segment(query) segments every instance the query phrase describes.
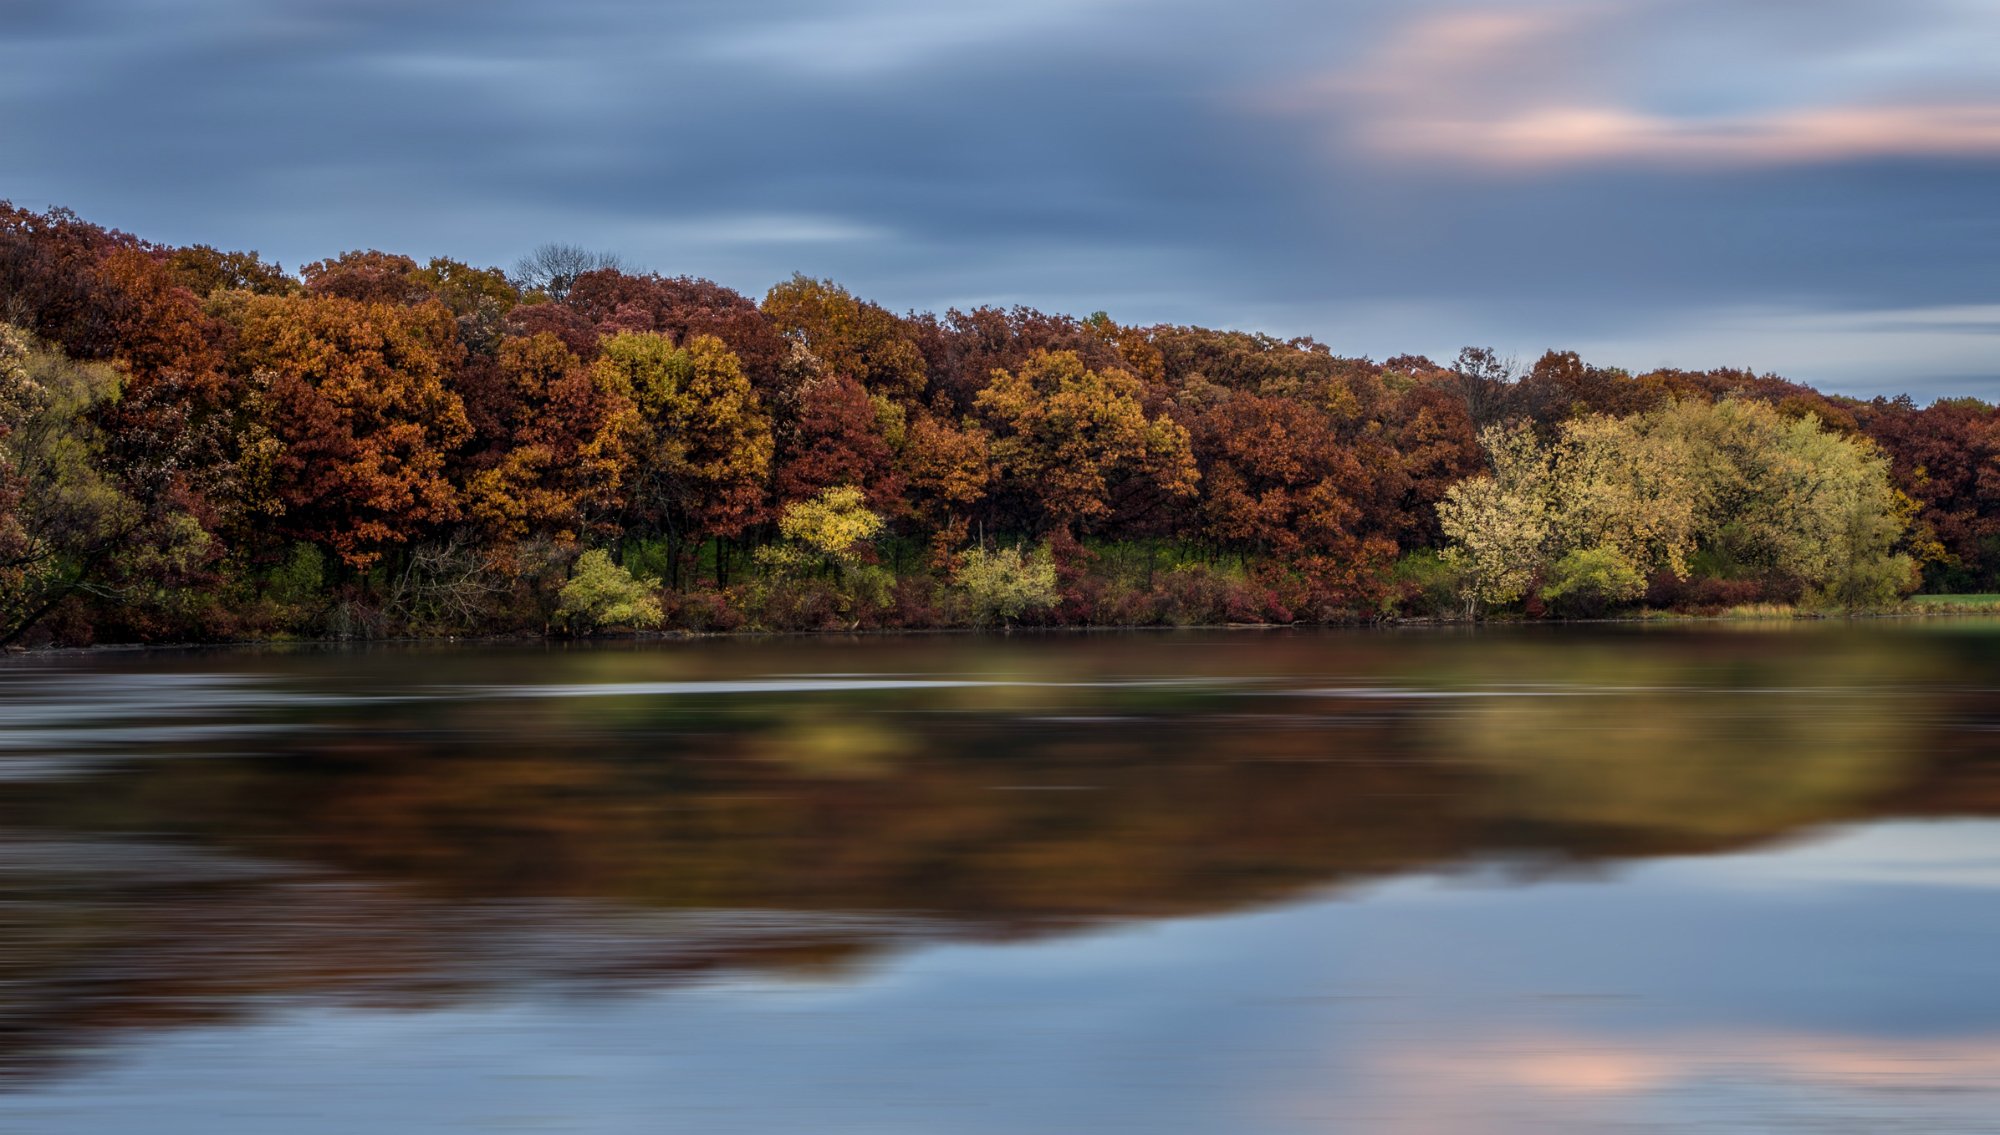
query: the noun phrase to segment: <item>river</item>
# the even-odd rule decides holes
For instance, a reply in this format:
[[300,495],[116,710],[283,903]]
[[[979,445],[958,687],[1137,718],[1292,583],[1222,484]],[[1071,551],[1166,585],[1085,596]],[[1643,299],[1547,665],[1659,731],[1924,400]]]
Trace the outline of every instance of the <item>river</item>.
[[0,660],[0,1130],[77,1135],[499,1131],[763,1133],[1318,1132],[1996,1131],[2000,1090],[2000,623],[1945,622],[741,639],[572,645],[410,645],[70,654]]

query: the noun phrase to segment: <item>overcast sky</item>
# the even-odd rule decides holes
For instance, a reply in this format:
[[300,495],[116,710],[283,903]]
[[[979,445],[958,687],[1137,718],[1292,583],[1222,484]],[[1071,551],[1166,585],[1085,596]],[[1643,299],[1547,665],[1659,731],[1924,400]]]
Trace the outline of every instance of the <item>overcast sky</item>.
[[506,266],[545,240],[600,247],[652,271],[712,277],[755,296],[795,270],[836,280],[897,310],[999,303],[1317,336],[1345,355],[1448,354],[1477,343],[1528,359],[1554,345],[1618,366],[1754,366],[1852,393],[2000,394],[2000,4],[1990,0],[1231,0],[680,0],[0,0],[0,196],[37,209],[55,204],[156,240],[255,249],[289,267],[360,246]]

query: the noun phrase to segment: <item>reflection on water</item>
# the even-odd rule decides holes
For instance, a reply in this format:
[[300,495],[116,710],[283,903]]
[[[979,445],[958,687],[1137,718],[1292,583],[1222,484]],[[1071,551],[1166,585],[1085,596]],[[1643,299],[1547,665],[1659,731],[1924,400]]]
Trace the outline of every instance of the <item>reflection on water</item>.
[[1481,634],[1225,634],[734,641],[575,649],[481,647],[56,657],[0,666],[0,1125],[52,1131],[430,1131],[450,1126],[715,1131],[1517,1131],[1639,1129],[1987,1130],[2000,1077],[2000,820],[2000,641],[1987,629],[1829,626],[1794,632],[1584,630]]

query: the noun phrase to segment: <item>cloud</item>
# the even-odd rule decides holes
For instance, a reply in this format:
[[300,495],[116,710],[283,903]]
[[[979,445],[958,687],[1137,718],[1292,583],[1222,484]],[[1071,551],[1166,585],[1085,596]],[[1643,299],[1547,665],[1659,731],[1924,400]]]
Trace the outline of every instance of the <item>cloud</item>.
[[1196,0],[1032,0],[1008,7],[965,0],[576,1],[558,6],[515,0],[185,0],[0,0],[12,19],[0,41],[0,195],[37,208],[56,204],[161,241],[253,247],[290,265],[364,245],[503,265],[549,239],[613,250],[650,269],[709,276],[753,294],[801,269],[901,309],[996,302],[1317,335],[1348,353],[1444,352],[1486,342],[1532,357],[1546,346],[1606,345],[1605,362],[1740,363],[1893,391],[1914,377],[1992,375],[1991,339],[1962,326],[1876,328],[1863,365],[1841,354],[1856,336],[1798,322],[1812,313],[1920,311],[2000,302],[1991,267],[2000,248],[1993,208],[2000,12],[1979,0],[1370,0],[1338,4],[1243,0],[1225,12]]
[[1899,157],[2000,156],[2000,103],[1984,105],[1824,108],[1766,114],[1693,119],[1647,114],[1616,106],[1542,107],[1484,120],[1438,119],[1384,123],[1367,131],[1367,140],[1381,152],[1469,161],[1495,167],[1540,167],[1605,162],[1639,162],[1681,165],[1754,165],[1837,162]]
[[1073,25],[1091,15],[1089,10],[1121,6],[1129,0],[1015,0],[1006,4],[980,4],[955,7],[930,0],[852,0],[826,4],[807,17],[748,22],[723,28],[698,43],[698,50],[716,59],[757,64],[789,72],[854,78],[926,64],[936,66],[961,63],[966,48],[993,47],[1026,35]]
[[[1268,104],[1283,111],[1322,119],[1337,148],[1356,147],[1379,156],[1520,172],[1597,165],[1723,168],[1819,164],[1905,158],[2000,158],[2000,89],[1934,44],[1938,26],[1959,26],[1970,38],[1993,38],[1992,21],[1919,4],[1901,34],[1908,44],[1867,39],[1876,29],[1856,26],[1846,37],[1802,51],[1771,44],[1760,57],[1756,37],[1725,14],[1687,9],[1695,25],[1656,4],[1575,3],[1521,8],[1420,11],[1393,28],[1358,62],[1278,88]],[[1763,74],[1749,81],[1729,74],[1734,55],[1749,55]]]

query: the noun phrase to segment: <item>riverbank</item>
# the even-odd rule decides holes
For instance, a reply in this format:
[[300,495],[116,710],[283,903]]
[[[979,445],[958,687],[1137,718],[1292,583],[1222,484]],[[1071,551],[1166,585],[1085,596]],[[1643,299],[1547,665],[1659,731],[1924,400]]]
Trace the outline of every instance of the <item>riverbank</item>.
[[1474,619],[1414,616],[1311,622],[1253,622],[1062,625],[1027,623],[1004,626],[829,626],[814,628],[739,627],[726,630],[681,628],[651,630],[609,629],[583,635],[526,631],[483,634],[306,636],[288,635],[233,639],[13,646],[0,650],[0,657],[49,657],[208,650],[344,648],[362,646],[479,646],[650,643],[721,640],[941,637],[1020,637],[1340,630],[1474,630],[1482,628],[1737,625],[1986,618],[2000,617],[2000,595],[1915,597],[1896,608],[1872,611],[1813,611],[1789,605],[1763,604],[1714,613],[1646,609],[1591,618],[1529,617],[1510,611]]

